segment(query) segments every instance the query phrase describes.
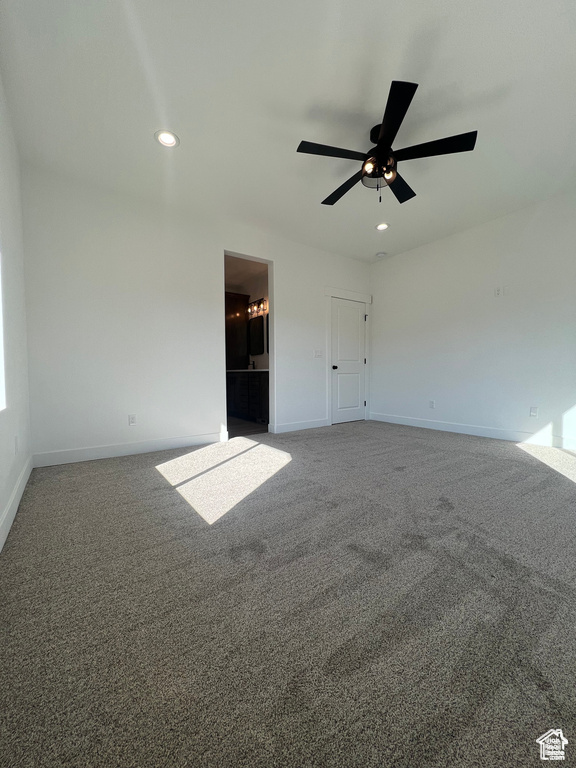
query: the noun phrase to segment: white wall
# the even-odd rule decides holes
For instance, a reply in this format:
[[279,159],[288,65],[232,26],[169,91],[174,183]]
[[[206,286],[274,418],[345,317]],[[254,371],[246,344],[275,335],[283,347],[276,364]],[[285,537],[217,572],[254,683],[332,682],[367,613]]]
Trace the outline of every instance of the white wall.
[[0,82],[0,253],[3,318],[3,337],[6,407],[0,411],[0,550],[4,544],[17,509],[23,491],[31,470],[26,329],[25,309],[19,161],[2,88]]
[[[529,440],[574,449],[576,445],[576,194],[566,194],[443,240],[373,265],[373,278],[371,416],[376,419],[522,441]],[[539,418],[529,417],[531,405],[539,408]],[[429,408],[429,400],[436,400],[436,409]],[[498,286],[503,295],[494,296]]]
[[[333,286],[366,292],[369,266],[283,240],[265,232],[217,220],[197,222],[192,216],[179,217],[134,200],[111,196],[92,188],[27,167],[23,174],[33,450],[38,465],[218,440],[225,426],[224,279],[224,251],[272,260],[273,341],[277,362],[271,376],[274,398],[271,419],[275,431],[327,424],[326,359],[314,359],[314,349],[326,349],[324,287]],[[128,413],[137,415],[137,426],[128,426]]]

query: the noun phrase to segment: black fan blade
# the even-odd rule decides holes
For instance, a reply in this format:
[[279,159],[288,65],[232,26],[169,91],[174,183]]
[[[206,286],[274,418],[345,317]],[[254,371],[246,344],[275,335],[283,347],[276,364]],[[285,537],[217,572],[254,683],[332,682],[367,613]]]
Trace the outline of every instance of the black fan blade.
[[360,170],[352,176],[322,202],[325,205],[333,205],[347,192],[357,183],[362,179],[362,171]]
[[305,141],[302,141],[298,147],[297,152],[347,159],[358,160],[363,162],[366,158],[366,154],[364,153],[354,151]]
[[416,194],[403,178],[397,173],[394,181],[388,185],[399,202],[399,203],[403,203],[417,195]]
[[387,150],[391,148],[417,88],[417,84],[401,81],[392,81],[385,110],[378,140],[378,146],[384,150]]
[[410,147],[394,152],[394,156],[397,162],[407,160],[460,152],[470,151],[474,149],[477,136],[477,131],[474,131],[466,133],[428,142]]

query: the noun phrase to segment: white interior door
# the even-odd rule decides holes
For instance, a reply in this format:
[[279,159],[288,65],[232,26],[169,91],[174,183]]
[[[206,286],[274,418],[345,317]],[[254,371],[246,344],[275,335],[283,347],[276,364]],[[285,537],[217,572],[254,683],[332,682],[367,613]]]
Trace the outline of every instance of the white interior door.
[[332,298],[331,312],[332,320],[332,423],[338,423],[365,419],[365,331],[366,303],[336,298]]

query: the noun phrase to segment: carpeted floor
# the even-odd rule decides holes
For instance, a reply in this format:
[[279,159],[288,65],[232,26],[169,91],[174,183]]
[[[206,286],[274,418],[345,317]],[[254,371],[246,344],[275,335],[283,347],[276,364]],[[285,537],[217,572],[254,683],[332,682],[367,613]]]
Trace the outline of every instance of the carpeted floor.
[[[561,728],[568,741],[565,765],[576,762],[576,484],[512,443],[371,422],[362,422],[280,435],[265,434],[213,446],[35,469],[0,560],[1,635],[0,702],[0,765],[7,768],[141,768],[161,766],[200,768],[425,768],[483,766],[526,767],[541,765],[537,738],[552,728]],[[574,455],[556,452],[554,461],[576,462]]]

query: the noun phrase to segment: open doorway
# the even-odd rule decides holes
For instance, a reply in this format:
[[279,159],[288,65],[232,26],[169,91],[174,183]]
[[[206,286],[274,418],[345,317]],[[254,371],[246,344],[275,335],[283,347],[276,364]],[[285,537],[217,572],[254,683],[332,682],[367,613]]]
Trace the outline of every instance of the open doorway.
[[270,355],[269,332],[269,265],[265,262],[225,254],[225,326],[226,360],[227,424],[229,438],[268,432],[269,416],[269,361]]

